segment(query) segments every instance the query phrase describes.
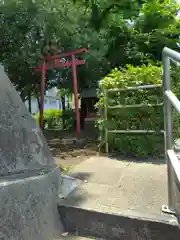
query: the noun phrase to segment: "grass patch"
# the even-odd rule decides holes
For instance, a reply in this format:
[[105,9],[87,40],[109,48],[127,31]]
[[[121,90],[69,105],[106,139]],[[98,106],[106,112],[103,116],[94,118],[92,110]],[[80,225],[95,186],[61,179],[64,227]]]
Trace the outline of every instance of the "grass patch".
[[62,175],[65,175],[66,174],[70,171],[71,167],[72,166],[62,166],[61,164],[57,164],[57,166],[60,170]]

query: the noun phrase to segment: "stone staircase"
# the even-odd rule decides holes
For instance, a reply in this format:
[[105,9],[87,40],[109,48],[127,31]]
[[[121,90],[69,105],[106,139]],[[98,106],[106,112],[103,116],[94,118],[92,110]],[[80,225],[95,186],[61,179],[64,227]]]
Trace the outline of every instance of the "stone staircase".
[[100,157],[91,157],[91,158],[75,167],[69,175],[74,178],[77,187],[64,199],[60,199],[59,204],[59,210],[62,222],[66,232],[75,234],[81,236],[94,236],[94,239],[108,239],[117,240],[121,239],[144,240],[175,240],[180,238],[180,232],[178,220],[175,216],[161,214],[161,206],[167,203],[166,176],[166,165],[162,160],[155,163],[150,163],[127,161],[118,161],[110,158]]

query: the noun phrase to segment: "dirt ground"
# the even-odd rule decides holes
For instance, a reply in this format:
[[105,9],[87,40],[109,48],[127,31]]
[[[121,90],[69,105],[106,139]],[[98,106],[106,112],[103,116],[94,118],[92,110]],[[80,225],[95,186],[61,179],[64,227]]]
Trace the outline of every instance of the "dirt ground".
[[97,140],[93,137],[86,134],[81,134],[81,137],[77,139],[74,133],[67,133],[56,131],[45,131],[44,134],[46,139],[55,159],[58,166],[69,169],[84,161],[89,157],[98,155],[98,145]]

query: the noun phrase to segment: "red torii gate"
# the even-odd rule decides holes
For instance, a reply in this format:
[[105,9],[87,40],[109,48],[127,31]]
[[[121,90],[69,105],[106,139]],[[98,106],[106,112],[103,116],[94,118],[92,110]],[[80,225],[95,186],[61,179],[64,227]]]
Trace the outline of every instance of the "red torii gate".
[[[85,60],[79,60],[75,58],[75,55],[80,53],[87,52],[87,48],[81,48],[70,52],[64,53],[58,55],[48,56],[43,57],[42,61],[42,65],[38,66],[33,69],[36,71],[41,72],[41,78],[40,97],[40,117],[39,121],[40,127],[43,131],[44,125],[44,115],[43,117],[44,111],[44,99],[45,83],[46,71],[49,69],[59,68],[66,67],[72,67],[72,72],[73,88],[75,104],[76,122],[76,133],[78,137],[80,134],[80,118],[78,102],[78,90],[77,77],[76,66],[79,65],[85,64]],[[59,60],[63,57],[71,57],[71,61],[67,61],[63,63]],[[47,63],[50,62],[52,63]]]

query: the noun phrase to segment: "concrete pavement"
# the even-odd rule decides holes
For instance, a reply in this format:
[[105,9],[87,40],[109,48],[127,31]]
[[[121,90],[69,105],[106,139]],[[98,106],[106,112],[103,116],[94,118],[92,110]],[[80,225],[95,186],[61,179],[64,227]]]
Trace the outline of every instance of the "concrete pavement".
[[76,166],[69,175],[81,180],[80,186],[67,197],[63,203],[67,206],[74,206],[83,208],[115,213],[126,212],[137,212],[142,214],[161,215],[161,206],[167,203],[167,173],[166,164],[161,161],[153,161],[153,163],[147,162],[136,162],[123,160],[119,161],[106,157],[101,157],[95,156]]

